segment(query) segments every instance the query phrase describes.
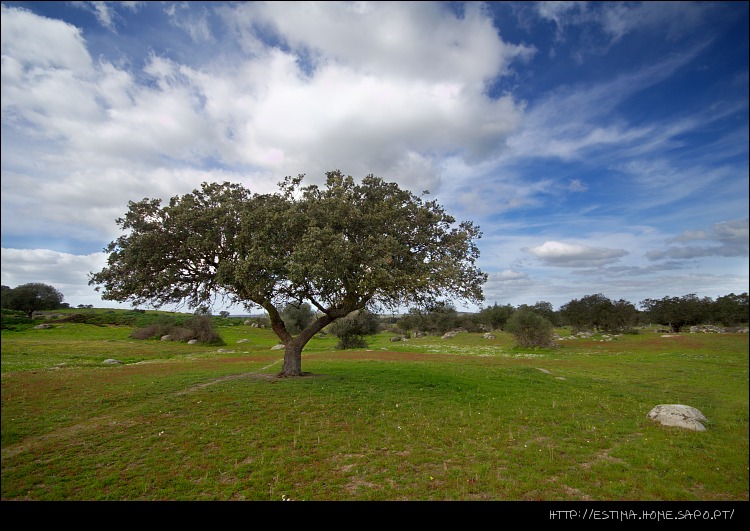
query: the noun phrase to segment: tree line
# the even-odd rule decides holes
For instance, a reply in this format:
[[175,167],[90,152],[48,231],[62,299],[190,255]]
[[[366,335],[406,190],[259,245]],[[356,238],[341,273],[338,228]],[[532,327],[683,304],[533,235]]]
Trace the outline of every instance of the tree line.
[[478,313],[459,313],[451,304],[442,302],[425,309],[413,309],[397,320],[397,324],[407,332],[420,331],[427,333],[444,333],[450,330],[460,328],[470,331],[491,330],[505,330],[512,317],[520,312],[534,314],[546,320],[554,327],[570,327],[574,333],[581,331],[590,331],[608,333],[626,333],[646,324],[657,324],[669,327],[670,331],[678,333],[686,326],[705,324],[729,327],[749,324],[748,292],[738,295],[733,293],[713,299],[709,297],[699,298],[694,293],[676,297],[666,296],[660,299],[645,299],[639,303],[640,309],[630,302],[622,299],[614,301],[601,294],[588,295],[568,302],[555,311],[551,303],[543,301],[530,305],[525,304],[518,306],[494,304],[483,308]]
[[[608,333],[628,333],[643,325],[652,324],[667,326],[671,332],[678,333],[686,326],[707,325],[734,327],[748,324],[750,313],[747,292],[737,295],[733,293],[713,299],[709,297],[698,298],[695,293],[676,297],[666,296],[660,299],[647,298],[639,303],[640,309],[630,302],[622,299],[614,301],[601,294],[588,295],[568,302],[555,311],[551,303],[543,301],[530,305],[523,304],[515,307],[509,304],[487,306],[476,312],[460,312],[450,303],[439,301],[424,308],[412,308],[404,315],[389,318],[366,309],[354,312],[348,318],[332,324],[327,330],[341,339],[341,348],[353,348],[362,345],[361,337],[377,332],[382,318],[389,320],[407,334],[419,332],[435,335],[441,335],[451,330],[462,329],[472,332],[499,330],[504,331],[514,315],[531,313],[549,322],[552,327],[570,327],[574,333],[585,331]],[[2,308],[24,312],[30,319],[34,312],[68,308],[62,293],[53,286],[42,283],[28,283],[14,288],[4,285],[0,287]],[[288,303],[279,314],[291,334],[298,334],[319,316],[309,303]],[[209,310],[203,306],[197,313],[208,314]],[[222,311],[221,316],[228,317],[230,312]],[[91,304],[79,307],[92,308]]]

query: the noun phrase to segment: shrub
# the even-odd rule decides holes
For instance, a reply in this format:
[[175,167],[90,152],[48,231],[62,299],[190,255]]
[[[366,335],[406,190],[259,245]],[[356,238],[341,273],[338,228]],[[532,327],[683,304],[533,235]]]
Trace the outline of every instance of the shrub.
[[186,342],[194,339],[202,343],[220,345],[225,344],[214,327],[212,318],[208,315],[198,315],[187,319],[183,322],[179,322],[177,318],[166,316],[159,316],[155,323],[136,329],[132,332],[130,337],[141,340],[154,339],[159,339],[164,336],[171,335],[171,340],[176,341]]
[[362,310],[354,314],[346,317],[331,324],[327,329],[331,333],[340,339],[335,348],[339,349],[364,348],[368,346],[363,337],[369,335],[373,335],[379,332],[380,328],[380,321],[378,316],[366,310]]
[[508,320],[505,328],[512,336],[521,347],[551,347],[555,345],[553,338],[553,326],[551,322],[530,310],[524,309],[515,311]]

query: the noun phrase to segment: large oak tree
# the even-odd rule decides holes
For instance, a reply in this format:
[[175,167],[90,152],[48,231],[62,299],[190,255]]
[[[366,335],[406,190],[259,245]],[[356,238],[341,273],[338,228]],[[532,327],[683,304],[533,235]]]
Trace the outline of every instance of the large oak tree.
[[[213,303],[218,295],[249,309],[260,305],[268,313],[273,330],[285,346],[282,376],[301,376],[301,352],[306,343],[328,324],[366,307],[394,308],[404,304],[429,305],[446,296],[478,303],[483,300],[482,287],[487,277],[477,266],[479,230],[471,221],[458,222],[434,201],[424,199],[370,174],[358,183],[338,171],[328,172],[325,186],[302,186],[303,175],[280,182],[278,193],[256,194],[235,183],[203,183],[200,190],[172,198],[165,207],[158,198],[129,203],[129,211],[116,222],[126,233],[107,245],[108,264],[101,272],[91,274],[89,283],[103,289],[103,299],[159,306],[169,303],[187,304],[191,309]],[[295,336],[290,333],[280,312],[289,303],[310,302],[320,316]]]

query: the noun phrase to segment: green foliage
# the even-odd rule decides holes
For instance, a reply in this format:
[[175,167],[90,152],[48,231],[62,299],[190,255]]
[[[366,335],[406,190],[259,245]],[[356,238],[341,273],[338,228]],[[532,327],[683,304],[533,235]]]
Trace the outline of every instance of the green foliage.
[[333,323],[325,329],[340,340],[336,345],[336,349],[367,348],[367,343],[364,337],[376,334],[380,331],[380,321],[379,316],[365,309],[354,313]]
[[34,325],[35,321],[31,318],[27,317],[25,312],[2,308],[2,316],[0,320],[0,329],[4,330],[17,331],[24,330]]
[[514,312],[515,310],[512,305],[499,306],[496,302],[493,306],[480,309],[479,316],[482,322],[492,330],[503,330],[507,321]]
[[748,293],[746,292],[739,295],[731,294],[717,298],[713,305],[711,312],[712,320],[725,326],[734,326],[748,323],[750,319],[750,307],[748,301]]
[[612,333],[622,333],[634,329],[639,321],[639,313],[636,307],[628,301],[622,300],[614,302],[601,294],[587,295],[580,299],[575,299],[562,306],[559,313],[563,323],[572,326],[574,332],[590,330]]
[[156,322],[145,327],[136,329],[132,332],[131,337],[138,340],[159,339],[168,335],[172,341],[186,342],[192,340],[196,340],[200,343],[215,345],[224,345],[225,343],[215,328],[211,316],[203,315],[192,316],[186,319],[181,319],[162,315],[157,317]]
[[695,294],[690,294],[680,297],[665,297],[659,300],[647,299],[640,303],[652,321],[664,325],[668,325],[672,332],[679,333],[683,326],[696,325],[706,321],[710,318],[712,302],[710,298],[699,299]]
[[522,347],[537,347],[544,348],[556,346],[553,339],[553,325],[548,320],[541,316],[526,308],[521,308],[513,313],[506,323],[506,331],[511,334],[518,344]]
[[23,311],[28,318],[32,318],[34,312],[42,310],[51,310],[62,307],[62,302],[64,297],[61,292],[52,286],[41,283],[27,283],[11,289],[4,286],[2,290],[2,307],[7,309]]
[[280,314],[288,332],[294,335],[298,334],[312,323],[315,319],[315,314],[309,303],[291,303],[286,305]]
[[408,314],[402,317],[397,323],[398,327],[408,333],[413,330],[435,335],[441,335],[458,327],[460,321],[458,313],[453,305],[443,301],[439,301],[428,306],[424,309],[418,308],[414,308],[410,309]]

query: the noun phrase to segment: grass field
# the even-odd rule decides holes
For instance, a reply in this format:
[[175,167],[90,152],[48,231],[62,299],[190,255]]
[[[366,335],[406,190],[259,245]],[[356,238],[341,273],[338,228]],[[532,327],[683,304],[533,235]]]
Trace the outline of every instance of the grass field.
[[[447,341],[435,336],[393,343],[388,332],[369,339],[368,350],[335,351],[335,337],[314,338],[303,353],[304,378],[278,379],[284,352],[269,349],[278,342],[271,331],[245,326],[219,327],[225,347],[129,339],[132,327],[61,323],[47,330],[2,331],[2,500],[355,501],[748,501],[748,334],[681,334],[667,338],[650,330],[604,342],[596,338],[561,341],[557,349],[518,349],[504,332],[489,341],[480,334],[461,333]],[[653,406],[678,403],[697,407],[708,419],[704,433],[663,426],[646,417]],[[106,359],[118,359],[122,364],[103,364]]]

